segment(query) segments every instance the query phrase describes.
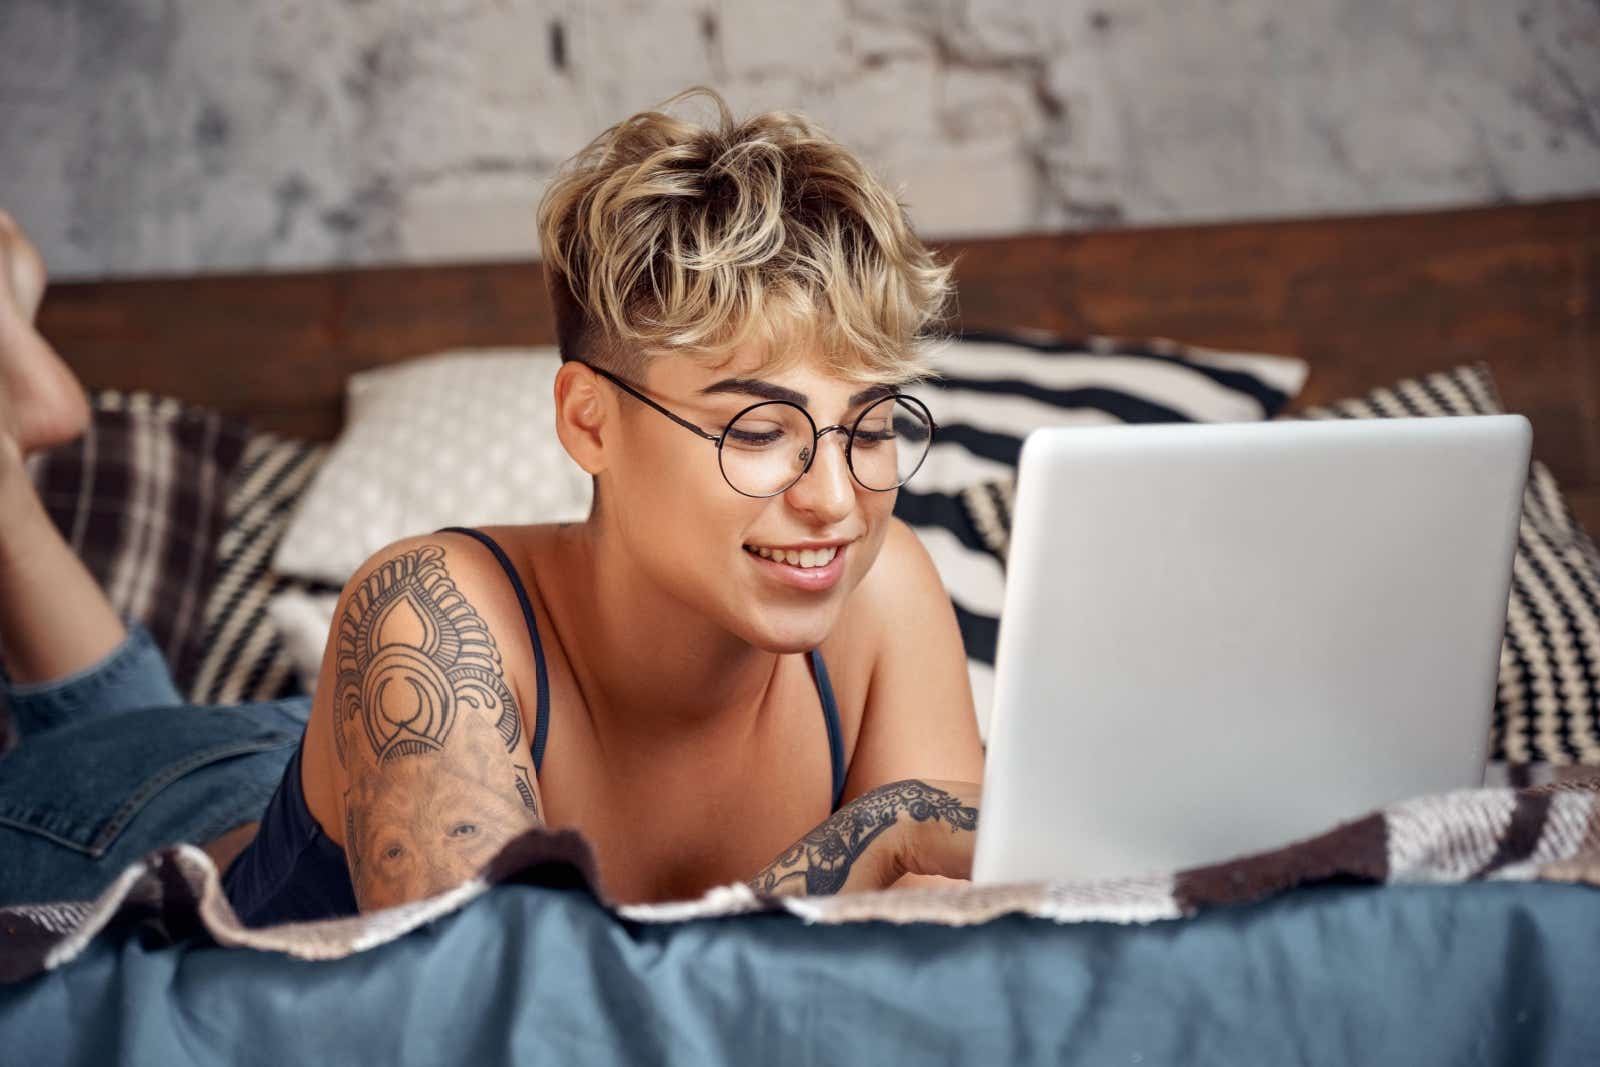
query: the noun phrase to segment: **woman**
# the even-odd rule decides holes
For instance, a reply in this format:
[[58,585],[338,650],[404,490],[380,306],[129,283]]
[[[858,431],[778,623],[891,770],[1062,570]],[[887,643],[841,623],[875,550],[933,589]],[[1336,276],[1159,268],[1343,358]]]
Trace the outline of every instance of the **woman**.
[[[740,122],[711,93],[719,118],[711,128],[649,111],[610,128],[557,175],[540,208],[540,225],[563,362],[553,387],[559,437],[595,480],[595,506],[583,524],[441,531],[392,544],[366,561],[343,592],[312,699],[268,705],[268,717],[303,721],[301,744],[240,757],[284,771],[263,815],[206,844],[225,864],[228,896],[248,924],[345,914],[432,895],[471,876],[510,838],[532,827],[577,828],[595,848],[602,893],[619,902],[682,898],[739,879],[765,892],[829,892],[886,887],[904,874],[965,877],[970,865],[982,760],[957,624],[926,551],[891,511],[897,487],[917,469],[934,429],[925,409],[895,388],[922,375],[912,343],[945,301],[949,274],[916,239],[898,205],[847,151],[800,117],[777,112]],[[63,545],[36,519],[4,534],[0,634],[11,678],[80,705],[139,654],[140,632],[127,633]],[[75,394],[34,333],[12,327],[10,434],[23,451],[82,426],[81,397],[47,431],[18,420],[44,396]],[[25,320],[33,295],[21,293],[5,316]],[[0,475],[13,499],[22,495],[15,470]],[[8,762],[27,757],[32,722]],[[8,256],[27,260],[13,232]]]

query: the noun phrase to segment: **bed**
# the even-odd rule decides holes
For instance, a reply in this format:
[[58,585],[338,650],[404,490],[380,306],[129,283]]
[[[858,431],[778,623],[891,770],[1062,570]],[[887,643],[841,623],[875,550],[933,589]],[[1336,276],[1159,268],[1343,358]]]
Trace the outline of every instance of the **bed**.
[[[1055,366],[1064,355],[1180,362],[1257,399],[1260,417],[1361,417],[1506,409],[1529,416],[1541,475],[1524,515],[1529,581],[1523,642],[1503,656],[1497,749],[1505,786],[1400,804],[1281,852],[1133,885],[1041,887],[940,896],[904,893],[786,908],[736,891],[660,909],[613,909],[592,895],[583,845],[552,834],[517,840],[477,883],[375,922],[251,932],[230,919],[204,856],[180,847],[156,853],[95,902],[0,916],[0,1031],[22,1060],[355,1058],[511,1060],[541,1053],[565,1060],[806,1062],[917,1057],[969,1061],[1572,1062],[1597,1056],[1599,976],[1588,962],[1600,937],[1600,794],[1595,787],[1598,648],[1587,635],[1600,600],[1585,577],[1600,565],[1585,531],[1600,528],[1600,199],[1444,212],[987,239],[951,243],[960,297],[952,329],[972,345],[1003,344]],[[248,587],[284,593],[255,538],[277,540],[297,501],[346,430],[348,382],[437,351],[551,344],[554,330],[535,262],[81,283],[53,287],[42,312],[42,329],[123,420],[132,390],[218,413],[205,435],[237,479],[292,489],[225,508],[204,538],[232,602]],[[920,532],[947,547],[952,570],[1004,575],[1005,475],[991,466],[972,485],[922,505]],[[293,685],[292,670],[196,662],[195,672],[239,678],[235,699]],[[242,658],[250,626],[226,606],[192,632]],[[947,577],[970,647],[995,621],[971,604],[992,594]],[[1239,362],[1252,352],[1294,357],[1310,371],[1290,384],[1268,363]],[[995,443],[975,432],[975,454]]]

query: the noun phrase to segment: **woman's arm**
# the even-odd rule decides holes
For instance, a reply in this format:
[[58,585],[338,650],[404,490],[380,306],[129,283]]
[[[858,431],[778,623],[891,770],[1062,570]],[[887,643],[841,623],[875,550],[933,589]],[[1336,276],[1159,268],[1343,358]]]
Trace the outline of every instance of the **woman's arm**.
[[979,786],[969,783],[907,779],[882,785],[851,801],[785,851],[748,883],[758,892],[776,895],[820,895],[885,888],[907,873],[962,878],[969,877],[977,821]]
[[929,554],[911,527],[897,519],[891,521],[880,555],[856,592],[846,640],[864,642],[870,649],[871,668],[860,728],[855,740],[844,795],[852,800],[784,853],[749,884],[764,892],[832,892],[882,888],[908,874],[916,884],[938,884],[935,877],[970,877],[983,761],[964,650],[952,606]]
[[488,619],[503,633],[512,624],[495,593],[493,562],[477,549],[419,537],[396,544],[374,556],[345,590],[336,615],[330,712],[344,784],[342,796],[344,847],[358,905],[362,912],[434,895],[475,875],[508,839],[541,823],[535,772],[518,705]]

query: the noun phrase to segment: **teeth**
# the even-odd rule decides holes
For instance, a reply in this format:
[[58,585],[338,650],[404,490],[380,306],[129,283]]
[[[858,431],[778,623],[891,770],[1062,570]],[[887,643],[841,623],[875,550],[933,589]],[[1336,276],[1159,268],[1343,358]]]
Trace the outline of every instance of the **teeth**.
[[838,553],[838,547],[831,547],[819,549],[790,550],[776,549],[758,546],[745,546],[747,550],[767,559],[803,568],[811,568],[824,566],[831,562]]

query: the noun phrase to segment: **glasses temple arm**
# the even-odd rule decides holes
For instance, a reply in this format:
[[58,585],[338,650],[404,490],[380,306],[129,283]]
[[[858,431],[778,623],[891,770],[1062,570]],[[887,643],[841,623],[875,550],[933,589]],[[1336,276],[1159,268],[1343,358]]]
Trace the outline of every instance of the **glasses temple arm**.
[[601,368],[590,365],[590,369],[608,379],[629,394],[688,430],[707,440],[717,443],[721,440],[720,435],[711,434],[675,414],[619,378]]

